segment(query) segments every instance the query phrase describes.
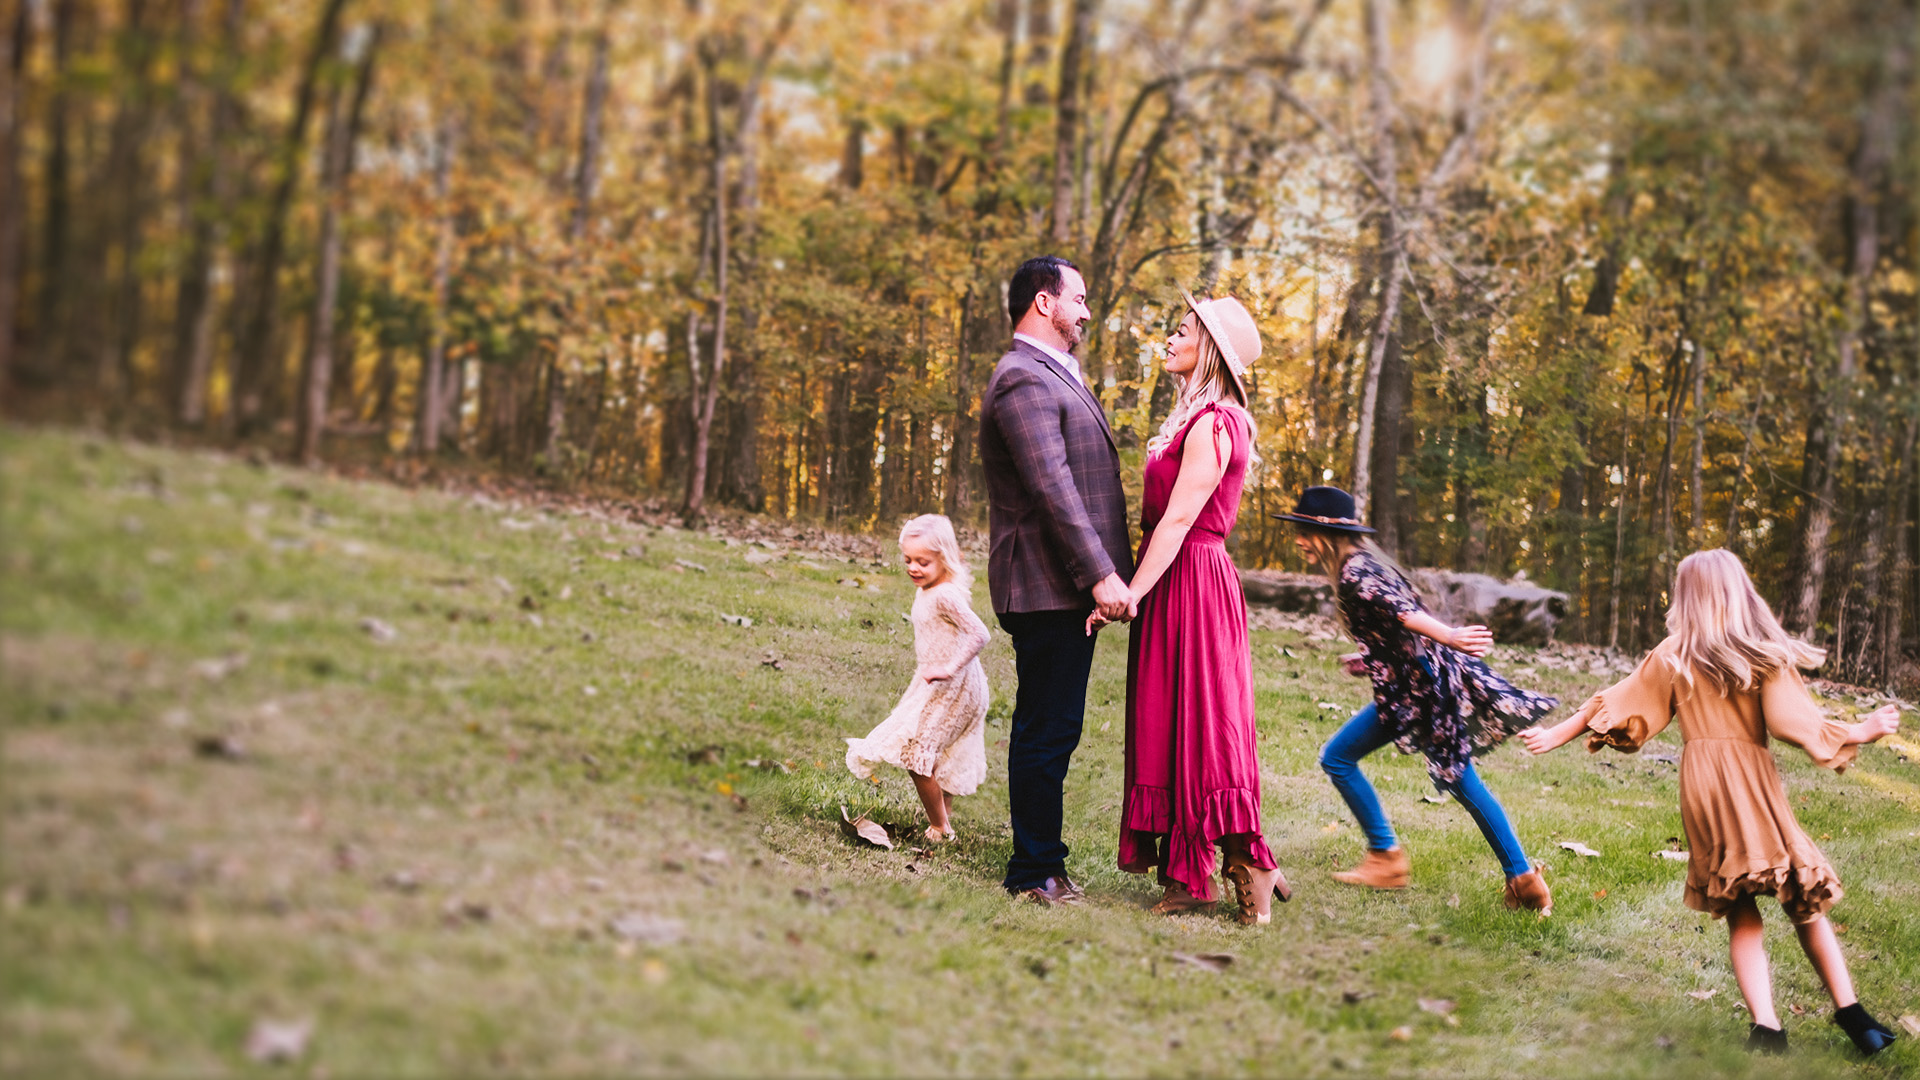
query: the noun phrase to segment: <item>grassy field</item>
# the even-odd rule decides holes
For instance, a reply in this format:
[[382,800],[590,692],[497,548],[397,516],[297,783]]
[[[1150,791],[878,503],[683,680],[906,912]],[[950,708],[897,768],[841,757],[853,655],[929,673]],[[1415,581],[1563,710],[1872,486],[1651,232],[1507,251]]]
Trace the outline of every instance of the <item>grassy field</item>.
[[[910,586],[889,560],[759,527],[774,546],[88,438],[0,428],[0,631],[4,631],[4,972],[0,976],[0,1071],[7,1075],[994,1074],[1779,1077],[1780,1063],[1748,1058],[1722,927],[1680,906],[1683,864],[1652,855],[1680,833],[1674,765],[1645,757],[1495,753],[1483,767],[1557,894],[1551,920],[1504,910],[1496,862],[1460,807],[1433,803],[1419,761],[1385,752],[1368,763],[1415,863],[1412,889],[1365,895],[1326,879],[1362,846],[1314,754],[1365,693],[1333,665],[1342,643],[1291,630],[1254,633],[1267,835],[1297,891],[1267,929],[1240,928],[1225,910],[1166,920],[1144,911],[1158,890],[1112,868],[1121,763],[1124,630],[1104,635],[1067,798],[1071,869],[1092,900],[1084,910],[1043,910],[1005,898],[1004,749],[1012,653],[998,631],[984,658],[995,691],[988,784],[955,807],[961,842],[932,852],[857,846],[838,829],[840,807],[905,824],[919,815],[904,775],[857,783],[842,766],[843,743],[883,717],[911,673]],[[1920,1011],[1920,756],[1903,743],[1866,749],[1856,770],[1837,777],[1780,754],[1793,803],[1848,887],[1836,915],[1865,1003],[1887,1021]],[[1861,1063],[1776,909],[1769,904],[1769,940],[1796,1076],[1902,1076],[1920,1069],[1920,1038]],[[1605,678],[1521,650],[1500,658],[1525,683],[1575,698]],[[259,1065],[261,1024],[292,1025],[287,1064]],[[1223,971],[1181,958],[1230,953]]]

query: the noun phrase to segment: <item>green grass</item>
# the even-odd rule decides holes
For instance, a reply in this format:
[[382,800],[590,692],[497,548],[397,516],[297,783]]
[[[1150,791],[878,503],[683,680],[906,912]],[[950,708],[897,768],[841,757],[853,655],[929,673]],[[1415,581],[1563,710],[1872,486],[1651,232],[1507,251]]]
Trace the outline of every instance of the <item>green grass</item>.
[[[53,432],[0,428],[0,630],[4,630],[4,974],[0,976],[0,1072],[21,1075],[269,1073],[243,1052],[256,1019],[312,1020],[298,1075],[777,1073],[1778,1077],[1781,1065],[1747,1058],[1722,927],[1680,906],[1683,866],[1648,854],[1680,831],[1673,766],[1570,749],[1541,760],[1504,747],[1482,766],[1556,892],[1551,920],[1504,911],[1494,858],[1459,807],[1431,804],[1419,761],[1384,752],[1367,763],[1415,861],[1412,889],[1367,895],[1327,881],[1361,843],[1314,755],[1364,690],[1334,668],[1341,644],[1273,630],[1253,634],[1268,836],[1297,890],[1267,929],[1242,929],[1223,911],[1165,920],[1144,911],[1158,890],[1112,868],[1121,764],[1124,631],[1108,631],[1096,661],[1086,737],[1067,783],[1069,866],[1093,902],[1060,912],[1010,902],[996,886],[1007,851],[1003,745],[981,794],[956,802],[960,843],[927,854],[856,847],[838,831],[839,806],[910,824],[919,811],[904,775],[862,785],[844,771],[842,742],[882,718],[910,675],[909,585],[897,569],[802,551],[758,565],[719,539]],[[1865,1002],[1885,1019],[1920,1012],[1920,765],[1875,746],[1843,777],[1780,754],[1793,803],[1849,890],[1835,914]],[[1795,1076],[1909,1076],[1920,1062],[1915,1038],[1864,1064],[1827,1019],[1831,1007],[1775,908],[1768,933]],[[625,942],[609,926],[631,912],[680,920],[685,936],[670,945]],[[998,633],[984,656],[996,696],[988,742],[1005,738],[1011,651]],[[1541,667],[1521,680],[1575,699],[1602,680]],[[1237,962],[1219,974],[1178,963],[1172,953],[1232,952]],[[1417,1008],[1421,997],[1457,1000],[1456,1025]],[[236,760],[196,750],[224,736],[242,752]],[[1604,853],[1584,860],[1554,846],[1565,838]],[[371,617],[398,631],[383,643],[360,628]]]

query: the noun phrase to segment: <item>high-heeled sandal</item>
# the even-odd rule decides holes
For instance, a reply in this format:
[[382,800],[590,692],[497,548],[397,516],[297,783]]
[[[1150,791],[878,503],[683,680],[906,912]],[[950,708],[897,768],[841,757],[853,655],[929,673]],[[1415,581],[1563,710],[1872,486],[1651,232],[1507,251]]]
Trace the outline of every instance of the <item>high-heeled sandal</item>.
[[1277,897],[1283,904],[1291,899],[1291,889],[1283,873],[1277,866],[1271,869],[1261,869],[1246,862],[1230,862],[1225,873],[1234,886],[1239,907],[1238,920],[1242,925],[1266,925],[1270,923],[1272,899]]
[[1165,879],[1163,897],[1150,908],[1151,913],[1163,915],[1176,915],[1211,905],[1215,901],[1202,899],[1194,896],[1185,884],[1173,879]]

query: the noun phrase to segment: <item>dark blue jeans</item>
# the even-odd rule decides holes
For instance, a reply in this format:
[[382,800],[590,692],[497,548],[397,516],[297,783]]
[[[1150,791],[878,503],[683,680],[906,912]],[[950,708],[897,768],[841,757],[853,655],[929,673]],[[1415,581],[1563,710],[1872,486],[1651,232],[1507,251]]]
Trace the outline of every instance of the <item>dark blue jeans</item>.
[[1014,847],[1003,883],[1007,890],[1016,892],[1043,886],[1049,877],[1064,876],[1068,848],[1063,839],[1063,783],[1082,732],[1088,682],[1096,638],[1085,634],[1086,610],[999,613],[998,620],[1011,637],[1016,656],[1016,688],[1008,752],[1009,802]]
[[[1319,762],[1359,822],[1371,850],[1388,850],[1398,842],[1374,789],[1359,768],[1359,760],[1392,741],[1390,736],[1378,721],[1376,704],[1369,703],[1346,723],[1323,748]],[[1498,857],[1504,872],[1510,877],[1527,873],[1531,868],[1507,815],[1469,763],[1458,781],[1444,788],[1467,810]]]

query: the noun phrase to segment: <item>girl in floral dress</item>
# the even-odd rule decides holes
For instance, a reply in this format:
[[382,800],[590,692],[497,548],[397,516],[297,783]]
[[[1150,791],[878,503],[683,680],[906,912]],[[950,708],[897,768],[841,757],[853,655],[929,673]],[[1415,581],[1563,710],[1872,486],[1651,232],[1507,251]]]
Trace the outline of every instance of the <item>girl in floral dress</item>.
[[1681,816],[1690,854],[1683,903],[1727,922],[1732,968],[1751,1017],[1748,1048],[1780,1054],[1788,1047],[1773,1001],[1757,895],[1777,897],[1836,1007],[1834,1019],[1865,1054],[1877,1053],[1895,1038],[1858,1003],[1846,963],[1827,913],[1843,894],[1829,861],[1798,824],[1768,745],[1770,737],[1799,747],[1820,766],[1842,771],[1855,759],[1858,746],[1897,732],[1899,709],[1890,703],[1853,725],[1825,717],[1795,670],[1823,663],[1825,652],[1788,636],[1754,586],[1736,555],[1718,548],[1689,555],[1676,569],[1666,638],[1627,679],[1597,694],[1559,726],[1520,734],[1530,753],[1545,753],[1587,732],[1590,753],[1604,746],[1635,753],[1677,714],[1684,743],[1679,772]]
[[927,839],[938,842],[956,838],[950,822],[951,796],[974,794],[986,773],[983,725],[989,702],[989,688],[978,655],[989,639],[988,629],[969,605],[970,577],[949,518],[927,514],[908,521],[899,538],[906,572],[918,589],[911,612],[917,663],[914,679],[888,717],[864,738],[848,738],[847,767],[860,779],[870,778],[874,764],[888,763],[908,770],[928,817]]
[[1404,753],[1422,752],[1432,781],[1466,808],[1498,856],[1507,878],[1505,905],[1551,912],[1551,893],[1538,871],[1532,868],[1503,808],[1476,775],[1472,758],[1555,708],[1556,698],[1516,688],[1479,659],[1492,648],[1492,635],[1482,626],[1451,627],[1427,612],[1409,582],[1367,536],[1374,531],[1357,520],[1352,496],[1336,487],[1309,487],[1292,513],[1275,515],[1298,525],[1297,547],[1333,578],[1339,609],[1360,651],[1342,659],[1352,674],[1371,677],[1375,697],[1324,746],[1320,763],[1365,831],[1369,851],[1358,868],[1332,875],[1337,881],[1383,889],[1406,888],[1411,867],[1373,788],[1357,765],[1363,757],[1392,742]]

